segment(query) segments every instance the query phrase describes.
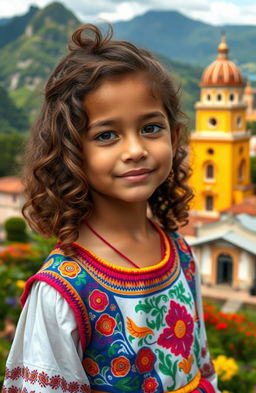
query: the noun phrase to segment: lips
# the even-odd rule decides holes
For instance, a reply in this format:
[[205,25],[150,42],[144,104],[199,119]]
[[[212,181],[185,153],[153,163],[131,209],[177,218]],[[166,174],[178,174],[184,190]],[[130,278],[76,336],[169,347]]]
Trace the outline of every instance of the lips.
[[124,177],[139,176],[150,173],[153,171],[150,169],[144,168],[140,168],[142,169],[134,169],[124,173],[124,174],[117,176],[120,177]]

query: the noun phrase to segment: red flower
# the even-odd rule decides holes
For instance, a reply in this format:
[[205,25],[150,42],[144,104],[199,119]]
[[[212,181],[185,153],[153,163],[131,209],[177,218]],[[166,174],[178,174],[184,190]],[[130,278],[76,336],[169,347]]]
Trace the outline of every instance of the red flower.
[[192,258],[189,263],[189,268],[190,272],[194,275],[196,270],[196,267],[195,262]]
[[52,389],[56,389],[60,386],[61,382],[61,377],[58,375],[54,376],[52,376],[50,380],[50,385]]
[[90,294],[89,299],[89,303],[91,307],[92,308],[96,311],[99,312],[101,312],[105,310],[109,303],[109,301],[108,297],[105,293],[96,289]]
[[189,250],[186,243],[185,242],[182,238],[178,238],[177,240],[180,247],[183,252],[188,253]]
[[192,316],[187,313],[185,306],[181,306],[173,301],[171,301],[169,311],[165,319],[169,327],[165,328],[162,333],[159,337],[157,343],[165,348],[169,349],[170,347],[171,352],[177,355],[181,354],[184,358],[188,358],[193,341],[193,336],[194,322]]
[[204,312],[204,321],[207,321],[209,318],[209,314],[206,312]]
[[111,361],[111,370],[113,374],[114,375],[118,377],[122,377],[126,375],[127,375],[130,370],[130,362],[126,357],[122,356],[116,358]]
[[187,280],[188,281],[190,281],[188,282],[192,281],[192,275],[189,269],[187,268],[188,269],[184,269],[185,276]]
[[48,375],[44,372],[42,371],[38,376],[38,382],[41,387],[46,387],[49,383],[49,379]]
[[144,380],[142,387],[144,392],[147,393],[153,393],[157,390],[158,384],[156,378],[155,378],[150,377]]
[[216,327],[217,330],[226,330],[228,326],[227,323],[223,322],[221,322],[217,324]]
[[246,336],[252,336],[253,334],[253,332],[251,331],[247,331],[246,334]]
[[100,371],[98,364],[93,360],[89,358],[85,358],[83,361],[83,366],[86,372],[91,376],[96,376]]
[[112,317],[107,314],[102,314],[96,323],[96,330],[103,335],[108,336],[112,335],[116,325],[116,320]]
[[68,385],[68,392],[71,393],[75,393],[79,391],[79,384],[76,382],[70,382]]
[[156,358],[154,354],[150,348],[141,348],[138,353],[137,356],[136,361],[136,365],[140,373],[150,372],[152,369]]

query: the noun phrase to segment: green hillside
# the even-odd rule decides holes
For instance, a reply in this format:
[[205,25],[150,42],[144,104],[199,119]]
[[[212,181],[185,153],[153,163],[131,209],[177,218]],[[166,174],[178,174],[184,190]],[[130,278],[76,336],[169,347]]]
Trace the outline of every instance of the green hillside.
[[67,43],[71,33],[80,23],[73,14],[59,3],[53,3],[37,12],[30,21],[26,28],[26,32],[0,50],[0,84],[10,91],[10,95],[18,106],[26,110],[32,120],[33,119],[40,104],[40,91],[45,81],[57,62],[63,55],[66,49]]
[[[50,73],[58,61],[66,51],[67,43],[71,33],[80,23],[71,12],[66,9],[61,3],[53,3],[48,6],[36,12],[29,22],[23,34],[0,50],[0,84],[4,86],[8,90],[11,97],[15,102],[18,107],[26,111],[31,121],[35,118],[39,107],[41,98],[40,93],[45,82]],[[195,100],[198,95],[198,83],[201,73],[201,69],[177,62],[172,61],[160,54],[160,56],[165,64],[175,75],[184,88],[185,92],[183,96],[185,110],[193,118],[193,108]]]

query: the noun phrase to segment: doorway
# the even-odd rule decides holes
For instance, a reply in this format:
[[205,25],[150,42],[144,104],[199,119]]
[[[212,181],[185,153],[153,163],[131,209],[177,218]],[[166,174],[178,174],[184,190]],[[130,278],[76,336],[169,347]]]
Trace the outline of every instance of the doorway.
[[227,254],[221,254],[218,256],[217,263],[217,284],[219,284],[232,285],[233,275],[233,262],[231,256]]

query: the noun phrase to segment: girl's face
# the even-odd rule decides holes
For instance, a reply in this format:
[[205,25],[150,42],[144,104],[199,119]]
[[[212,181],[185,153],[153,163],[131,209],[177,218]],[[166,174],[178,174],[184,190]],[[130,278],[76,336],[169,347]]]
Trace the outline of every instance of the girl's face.
[[88,117],[88,130],[84,138],[85,171],[87,175],[89,187],[92,197],[96,201],[97,196],[114,201],[133,202],[147,201],[156,189],[168,176],[172,167],[173,152],[176,147],[178,136],[176,131],[170,129],[168,118],[161,99],[152,93],[149,83],[140,75],[127,75],[116,79],[109,79],[105,81],[96,89],[87,95],[84,102],[84,107]]

